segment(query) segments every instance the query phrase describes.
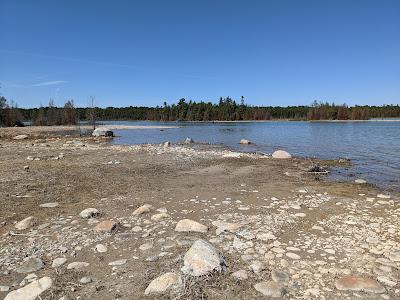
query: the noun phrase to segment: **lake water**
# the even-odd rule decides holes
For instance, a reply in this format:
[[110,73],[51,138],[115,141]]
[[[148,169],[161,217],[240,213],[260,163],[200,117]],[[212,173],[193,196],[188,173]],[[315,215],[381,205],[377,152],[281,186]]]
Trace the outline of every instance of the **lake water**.
[[[183,122],[179,123],[171,122],[166,123],[160,122],[136,122],[126,121],[120,122],[104,122],[105,123],[132,125],[175,125],[180,127],[161,131],[157,129],[135,130],[118,130],[114,133],[119,136],[111,142],[117,144],[127,144],[160,143],[166,141],[170,141],[174,143],[182,142],[187,137],[191,137],[196,142],[207,143],[226,146],[231,149],[246,152],[256,152],[271,153],[278,149],[283,149],[295,156],[304,157],[313,157],[325,159],[337,159],[343,157],[351,159],[353,166],[348,170],[333,170],[332,175],[334,179],[347,180],[353,180],[357,178],[361,178],[378,185],[388,190],[400,191],[400,122],[392,121],[357,122],[255,122],[199,123]],[[244,138],[252,141],[255,145],[248,146],[240,145],[239,141]]]

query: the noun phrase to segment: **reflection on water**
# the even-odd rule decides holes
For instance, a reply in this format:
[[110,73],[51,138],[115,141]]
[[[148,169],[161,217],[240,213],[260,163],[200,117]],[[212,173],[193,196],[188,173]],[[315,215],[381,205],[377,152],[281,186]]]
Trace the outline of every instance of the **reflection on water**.
[[[346,157],[351,159],[354,165],[348,172],[337,174],[340,178],[352,176],[365,179],[369,182],[378,184],[389,189],[400,190],[400,122],[283,122],[213,123],[173,123],[151,122],[127,122],[110,122],[114,124],[139,125],[179,125],[179,128],[160,130],[156,129],[140,130],[121,130],[114,132],[121,137],[113,139],[113,143],[124,144],[159,143],[165,141],[170,141],[174,143],[182,142],[186,137],[191,137],[197,142],[216,144],[220,144],[239,151],[271,153],[277,149],[283,149],[296,156],[305,157],[316,157],[324,159],[336,159],[340,157]],[[251,140],[255,145],[240,145],[239,141],[244,138]]]

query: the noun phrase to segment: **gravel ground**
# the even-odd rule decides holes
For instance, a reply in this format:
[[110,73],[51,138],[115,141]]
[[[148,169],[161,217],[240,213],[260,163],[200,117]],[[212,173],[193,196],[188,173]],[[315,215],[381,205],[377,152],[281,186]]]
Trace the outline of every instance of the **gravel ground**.
[[[14,290],[23,289],[44,299],[160,299],[254,299],[273,297],[287,299],[400,299],[400,290],[399,195],[389,195],[367,184],[328,182],[304,172],[313,162],[301,159],[274,159],[268,156],[236,153],[221,149],[175,145],[110,146],[105,139],[63,137],[49,137],[41,139],[0,140],[0,298],[17,299]],[[204,240],[219,258],[211,264],[211,269],[195,277],[182,266],[189,264],[189,253],[198,240]],[[192,266],[192,270],[201,272],[213,253],[206,255],[203,261]],[[168,274],[149,286],[150,282],[163,274]],[[319,162],[329,166],[333,162]],[[183,219],[190,219],[178,225]]]

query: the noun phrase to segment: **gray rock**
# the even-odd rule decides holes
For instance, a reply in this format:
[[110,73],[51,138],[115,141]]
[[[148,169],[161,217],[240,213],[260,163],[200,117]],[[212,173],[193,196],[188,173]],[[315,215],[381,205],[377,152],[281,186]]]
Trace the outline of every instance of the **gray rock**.
[[36,257],[32,257],[30,258],[24,262],[22,264],[16,271],[18,272],[16,273],[29,273],[37,271],[43,268],[44,266],[44,265],[41,259]]
[[91,218],[96,216],[99,215],[99,211],[95,208],[88,208],[84,210],[80,213],[81,218]]
[[51,287],[53,283],[51,278],[49,277],[44,277],[27,285],[17,290],[15,290],[11,292],[6,296],[4,300],[33,300],[45,291]]
[[184,257],[184,265],[182,269],[181,269],[183,273],[194,276],[198,276],[205,275],[213,271],[221,272],[225,272],[227,268],[225,258],[220,251],[219,251],[212,245],[206,241],[202,240],[196,240],[187,252]]
[[274,282],[282,283],[287,284],[289,281],[289,276],[286,272],[278,270],[273,270],[271,273],[271,277]]

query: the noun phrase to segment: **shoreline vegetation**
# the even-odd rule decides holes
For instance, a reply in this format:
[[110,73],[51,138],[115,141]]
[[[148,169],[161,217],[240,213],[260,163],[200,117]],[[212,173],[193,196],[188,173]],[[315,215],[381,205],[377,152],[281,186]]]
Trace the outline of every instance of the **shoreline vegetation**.
[[267,106],[253,106],[245,104],[243,96],[239,104],[229,97],[225,98],[220,98],[218,103],[187,101],[183,98],[179,100],[177,104],[168,105],[165,101],[163,106],[151,107],[123,107],[117,108],[113,107],[101,108],[93,106],[84,108],[75,108],[73,99],[66,101],[63,107],[56,107],[51,99],[47,107],[31,108],[20,108],[12,102],[8,103],[7,99],[0,97],[0,126],[23,126],[27,120],[36,126],[75,125],[85,120],[90,124],[95,125],[96,120],[109,121],[125,121],[129,120],[136,121],[154,121],[175,122],[179,121],[198,122],[231,122],[278,121],[374,121],[377,119],[400,118],[400,105],[360,106],[349,107],[345,104],[339,105],[315,101],[311,106],[304,106],[275,107]]

